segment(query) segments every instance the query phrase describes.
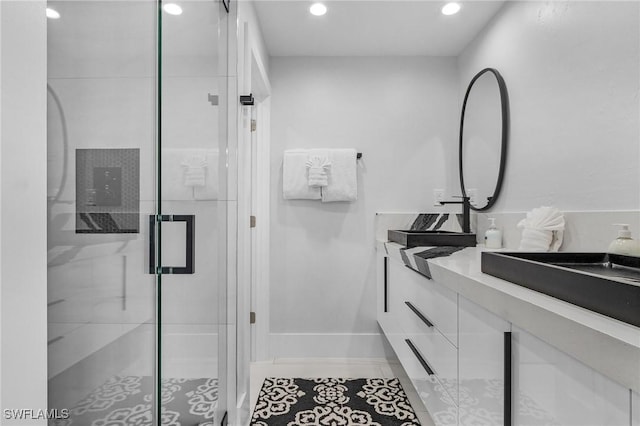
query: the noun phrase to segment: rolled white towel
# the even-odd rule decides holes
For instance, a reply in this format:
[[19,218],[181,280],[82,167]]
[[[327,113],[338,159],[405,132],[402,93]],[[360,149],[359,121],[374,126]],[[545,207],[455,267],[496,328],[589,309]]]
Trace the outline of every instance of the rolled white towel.
[[535,209],[527,213],[526,218],[520,221],[517,226],[523,230],[519,249],[525,251],[558,251],[562,243],[565,224],[564,217],[556,208],[543,206]]
[[545,252],[549,250],[553,237],[553,231],[548,231],[529,228],[525,228],[522,232],[522,238],[520,243],[519,250],[528,251],[541,251]]

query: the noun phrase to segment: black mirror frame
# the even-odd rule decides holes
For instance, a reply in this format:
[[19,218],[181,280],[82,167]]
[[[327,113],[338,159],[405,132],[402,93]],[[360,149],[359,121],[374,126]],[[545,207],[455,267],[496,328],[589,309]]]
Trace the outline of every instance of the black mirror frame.
[[466,197],[467,195],[464,184],[463,167],[463,136],[465,112],[468,98],[475,81],[484,74],[488,72],[492,73],[495,77],[498,83],[501,101],[502,130],[501,141],[501,149],[499,171],[497,182],[492,196],[488,197],[488,203],[483,207],[476,207],[471,204],[470,208],[476,211],[485,211],[491,208],[495,204],[501,189],[503,181],[506,162],[507,149],[507,145],[509,134],[509,103],[508,94],[505,82],[500,73],[495,68],[485,68],[476,74],[472,79],[466,91],[463,103],[461,115],[459,141],[459,173],[462,195]]

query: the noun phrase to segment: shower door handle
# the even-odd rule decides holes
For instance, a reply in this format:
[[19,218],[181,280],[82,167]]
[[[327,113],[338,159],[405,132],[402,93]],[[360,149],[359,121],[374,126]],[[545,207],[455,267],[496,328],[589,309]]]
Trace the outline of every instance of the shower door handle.
[[[194,237],[195,215],[149,215],[149,274],[194,274],[194,262],[195,242]],[[156,224],[162,222],[185,222],[186,226],[186,245],[185,254],[186,264],[184,267],[180,266],[156,266],[156,249],[155,245],[156,235]]]

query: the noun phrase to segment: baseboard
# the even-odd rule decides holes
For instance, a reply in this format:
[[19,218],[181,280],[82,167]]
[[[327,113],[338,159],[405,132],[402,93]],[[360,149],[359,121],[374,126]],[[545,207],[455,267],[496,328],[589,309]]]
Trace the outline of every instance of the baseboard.
[[270,333],[270,338],[271,358],[387,358],[389,348],[385,344],[383,336],[378,333],[336,333],[332,334],[316,333]]

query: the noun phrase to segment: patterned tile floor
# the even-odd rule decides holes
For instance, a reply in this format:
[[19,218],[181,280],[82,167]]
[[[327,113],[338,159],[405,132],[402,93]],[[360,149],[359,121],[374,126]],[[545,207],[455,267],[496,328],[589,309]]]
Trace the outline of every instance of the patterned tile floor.
[[[68,419],[51,421],[49,426],[152,426],[152,400],[153,378],[146,376],[116,376],[107,381],[72,408]],[[214,426],[214,414],[218,399],[218,379],[203,379],[163,379],[162,384],[161,399],[163,407],[162,426]]]

